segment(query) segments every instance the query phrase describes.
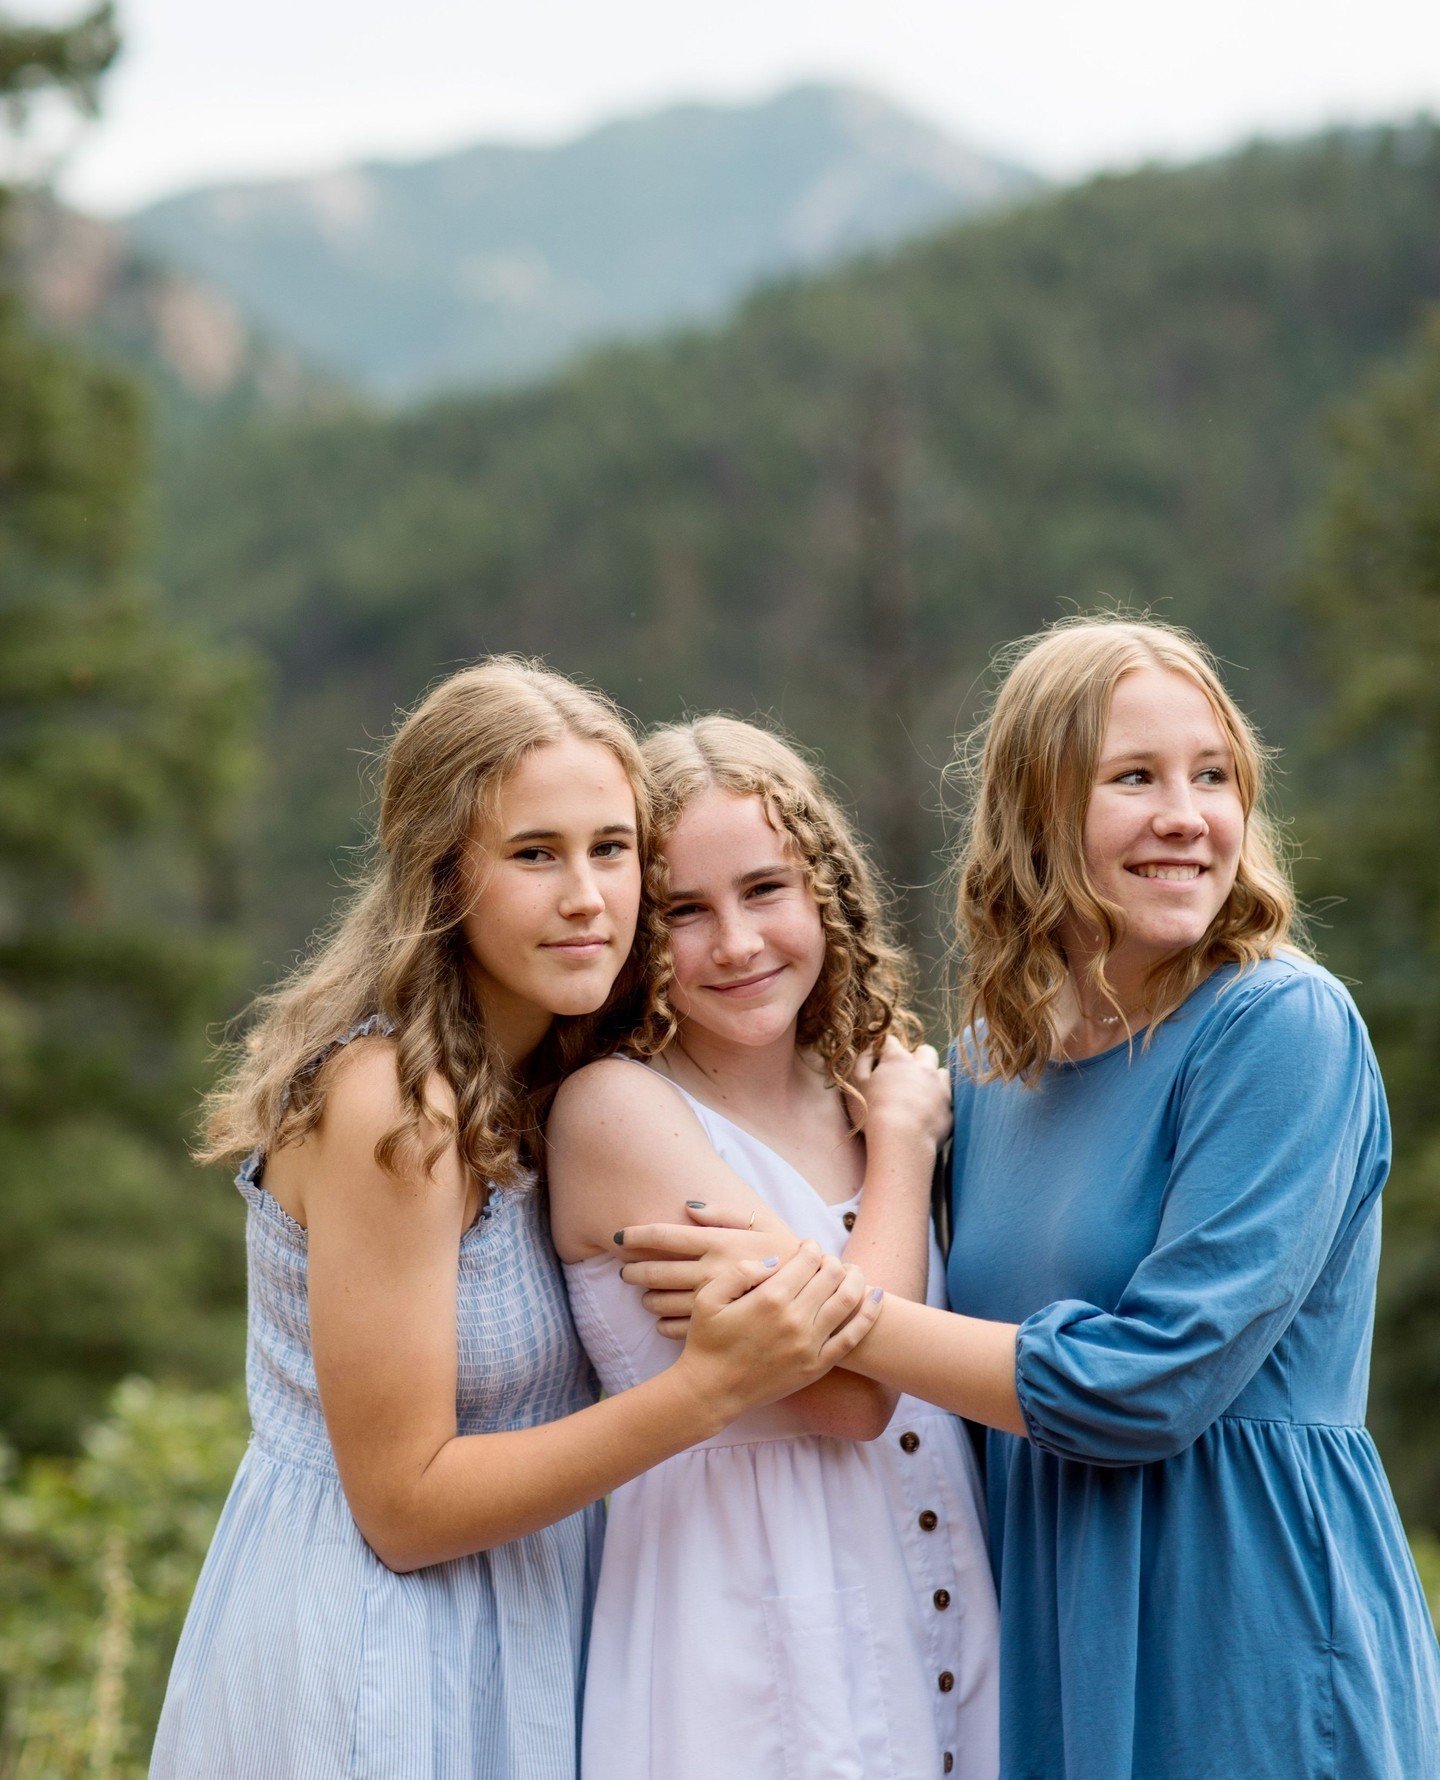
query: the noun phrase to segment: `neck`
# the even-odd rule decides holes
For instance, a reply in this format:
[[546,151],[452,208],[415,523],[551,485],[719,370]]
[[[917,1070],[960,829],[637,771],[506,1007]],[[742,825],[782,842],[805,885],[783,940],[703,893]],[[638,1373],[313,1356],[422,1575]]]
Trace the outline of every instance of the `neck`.
[[705,1083],[708,1095],[732,1108],[773,1106],[796,1089],[813,1085],[813,1073],[797,1048],[794,1024],[777,1039],[763,1046],[740,1045],[721,1039],[683,1019],[675,1041],[663,1058],[678,1078]]
[[526,1062],[547,1035],[555,1017],[550,1011],[505,991],[499,985],[489,980],[476,984],[476,993],[484,1015],[487,1033],[507,1070],[513,1076],[518,1078]]

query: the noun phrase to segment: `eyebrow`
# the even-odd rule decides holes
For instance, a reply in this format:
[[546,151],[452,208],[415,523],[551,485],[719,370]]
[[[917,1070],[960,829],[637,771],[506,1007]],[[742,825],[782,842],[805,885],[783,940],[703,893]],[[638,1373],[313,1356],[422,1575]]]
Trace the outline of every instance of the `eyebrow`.
[[[562,831],[551,829],[535,829],[519,832],[508,836],[503,844],[508,846],[528,842],[561,840],[566,838]],[[613,823],[594,830],[592,838],[612,836],[634,838],[637,830],[631,824]]]
[[[1160,757],[1158,751],[1145,749],[1127,750],[1116,751],[1102,757],[1098,764],[1104,766],[1119,761],[1150,762]],[[1199,751],[1194,757],[1198,759],[1233,759],[1233,749],[1226,747],[1211,747]]]
[[[781,876],[800,869],[792,864],[772,864],[752,870],[733,880],[734,887],[742,889],[756,882]],[[670,904],[702,899],[704,893],[699,890],[671,890],[666,897],[666,903]]]

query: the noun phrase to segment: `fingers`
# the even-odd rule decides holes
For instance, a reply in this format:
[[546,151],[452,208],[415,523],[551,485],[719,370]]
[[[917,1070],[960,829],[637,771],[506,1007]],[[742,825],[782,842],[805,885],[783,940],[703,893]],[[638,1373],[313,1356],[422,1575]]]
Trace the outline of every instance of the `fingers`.
[[[695,1293],[696,1308],[720,1309],[745,1295],[763,1282],[768,1285],[774,1284],[779,1277],[786,1274],[800,1259],[799,1253],[777,1271],[777,1256],[759,1260],[750,1259],[730,1263]],[[783,1295],[793,1295],[788,1284]]]
[[646,1291],[641,1301],[646,1311],[661,1319],[689,1318],[695,1294],[690,1291]]
[[815,1317],[817,1331],[827,1339],[836,1332],[858,1312],[868,1293],[868,1284],[859,1268],[842,1263],[840,1278],[830,1296],[818,1306]]
[[812,1277],[796,1292],[796,1309],[818,1322],[822,1311],[845,1281],[847,1265],[834,1255],[822,1255]]
[[877,1288],[862,1294],[861,1301],[854,1313],[821,1347],[821,1359],[828,1366],[842,1364],[868,1334],[883,1311],[885,1299],[883,1293]]
[[656,1325],[658,1333],[667,1339],[681,1343],[686,1341],[691,1325],[689,1317],[662,1319]]
[[702,1261],[644,1261],[626,1263],[620,1270],[622,1279],[628,1284],[642,1290],[671,1291],[694,1291],[704,1284],[713,1271]]
[[641,1251],[673,1258],[698,1258],[707,1252],[708,1242],[702,1231],[690,1225],[660,1224],[641,1224],[627,1227],[616,1233],[616,1243],[627,1251]]
[[760,1203],[733,1204],[692,1201],[686,1201],[686,1213],[694,1224],[712,1229],[720,1229],[734,1232],[783,1230],[787,1227],[770,1208]]

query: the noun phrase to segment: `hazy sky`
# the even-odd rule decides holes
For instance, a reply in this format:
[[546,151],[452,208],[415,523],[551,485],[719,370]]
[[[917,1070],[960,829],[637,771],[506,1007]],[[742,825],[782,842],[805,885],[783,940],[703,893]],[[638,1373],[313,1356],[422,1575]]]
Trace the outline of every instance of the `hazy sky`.
[[[319,169],[365,155],[412,157],[481,139],[556,140],[611,116],[685,98],[750,99],[802,78],[839,79],[872,87],[963,136],[1053,175],[1205,152],[1255,132],[1292,133],[1330,122],[1440,110],[1440,0],[1210,0],[1181,6],[1150,0],[718,0],[702,6],[665,0],[209,0],[119,0],[128,49],[108,88],[105,116],[73,148],[61,187],[77,203],[114,210],[197,181]],[[82,0],[8,0],[3,10],[25,17],[69,17]]]

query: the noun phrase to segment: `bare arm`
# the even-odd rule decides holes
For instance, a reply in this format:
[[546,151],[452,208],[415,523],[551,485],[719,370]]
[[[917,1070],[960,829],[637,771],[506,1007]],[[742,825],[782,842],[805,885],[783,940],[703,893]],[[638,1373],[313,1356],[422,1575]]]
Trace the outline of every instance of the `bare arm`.
[[[981,1423],[1022,1436],[1027,1434],[1016,1390],[1016,1346],[1018,1325],[975,1319],[887,1294],[875,1325],[844,1363],[846,1368]],[[625,1230],[626,1243],[647,1257],[626,1266],[626,1276],[654,1297],[697,1291],[727,1263],[735,1232],[692,1225],[652,1224]],[[662,1322],[661,1329],[679,1338],[684,1322]]]
[[679,1363],[660,1377],[554,1423],[519,1431],[462,1437],[455,1428],[457,1247],[473,1203],[455,1154],[442,1157],[431,1179],[390,1177],[374,1162],[374,1142],[395,1119],[396,1095],[392,1047],[373,1043],[339,1060],[321,1126],[286,1156],[287,1174],[299,1187],[309,1234],[309,1314],[320,1395],[347,1500],[366,1539],[387,1566],[406,1571],[509,1541],[570,1514],[652,1465],[713,1433],[750,1407],[804,1385],[847,1353],[876,1315],[861,1278],[807,1245],[779,1267],[746,1261],[715,1281]]
[[[756,1192],[718,1156],[693,1111],[669,1083],[629,1062],[611,1059],[578,1072],[562,1086],[552,1111],[547,1137],[552,1226],[558,1252],[570,1261],[597,1254],[618,1255],[613,1233],[628,1222],[684,1217],[686,1200],[703,1202],[704,1213],[736,1226],[726,1259],[732,1261],[794,1253],[798,1240]],[[893,1410],[894,1394],[881,1383],[834,1371],[787,1399],[802,1428],[840,1438],[872,1439],[882,1432]],[[885,1289],[914,1289],[914,1241],[885,1239],[880,1208],[870,1218],[869,1246],[876,1256],[877,1272],[866,1280]],[[888,1176],[881,1187],[908,1185],[909,1147],[901,1140],[881,1151],[879,1167]],[[924,1212],[919,1215],[920,1245],[924,1243]]]

